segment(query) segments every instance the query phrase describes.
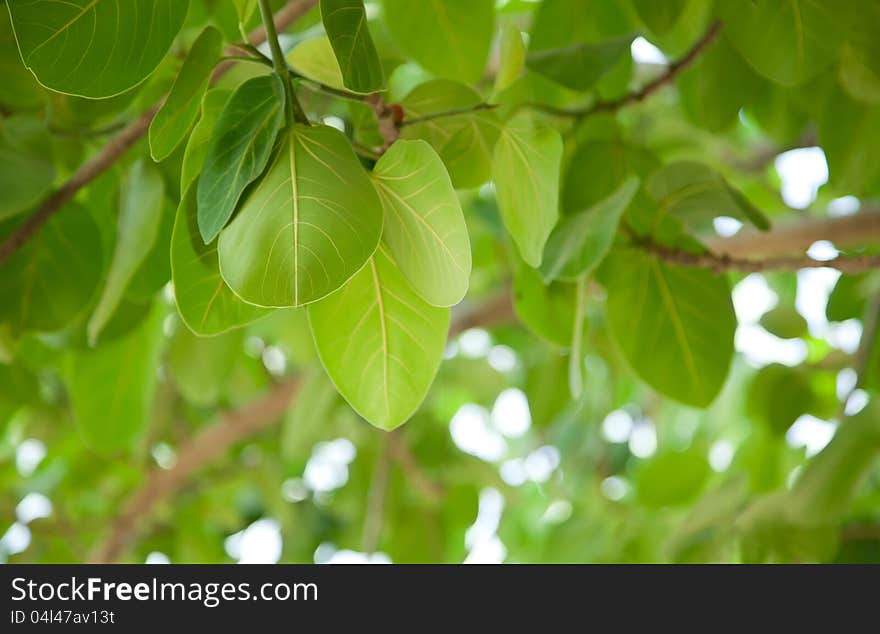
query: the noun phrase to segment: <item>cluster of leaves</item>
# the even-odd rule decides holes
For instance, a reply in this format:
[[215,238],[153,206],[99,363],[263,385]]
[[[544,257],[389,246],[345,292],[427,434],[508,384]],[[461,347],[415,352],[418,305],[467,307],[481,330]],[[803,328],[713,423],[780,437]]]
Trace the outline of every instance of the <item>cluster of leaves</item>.
[[[295,29],[256,48],[246,35],[280,3],[163,0],[101,1],[7,0],[1,16],[0,235],[9,235],[125,121],[161,100],[145,141],[77,194],[0,267],[0,420],[11,432],[73,417],[78,430],[64,459],[80,466],[81,443],[108,456],[131,455],[160,438],[187,437],[168,422],[181,416],[197,427],[223,407],[248,401],[274,381],[250,351],[283,350],[289,366],[312,381],[284,432],[283,470],[302,462],[306,446],[337,428],[358,437],[351,410],[376,427],[391,431],[414,416],[446,423],[460,404],[494,398],[498,381],[459,357],[442,366],[454,306],[509,292],[521,327],[501,328],[495,336],[516,351],[534,425],[571,444],[564,460],[599,466],[559,489],[575,493],[607,472],[632,471],[639,511],[683,507],[712,488],[661,548],[676,558],[726,558],[733,533],[748,559],[826,559],[834,555],[833,538],[880,446],[875,403],[849,422],[788,491],[784,475],[804,459],[785,446],[784,433],[804,413],[830,419],[842,411],[829,365],[836,352],[795,311],[795,274],[767,276],[781,302],[761,323],[778,337],[809,342],[809,364],[749,370],[735,352],[734,276],[668,261],[660,249],[701,256],[716,217],[730,217],[764,232],[785,213],[774,174],[739,168],[735,160],[764,142],[783,148],[815,133],[827,156],[830,178],[821,199],[880,196],[880,50],[880,10],[874,1],[736,1],[446,0],[442,2],[323,0]],[[684,451],[673,441],[641,466],[616,451],[600,452],[595,422],[627,402],[656,421],[694,418],[701,430]],[[639,534],[619,550],[586,549],[584,531],[614,535],[617,521],[584,525],[597,500],[580,500],[577,523],[562,526],[584,550],[567,550],[523,523],[507,540],[531,545],[521,559],[654,559],[661,547]],[[862,319],[876,309],[877,273],[841,276],[827,309],[830,322]],[[487,476],[452,452],[442,426],[426,424],[413,441],[423,459],[480,483]],[[731,474],[712,487],[706,449],[727,411],[729,435],[746,437]],[[676,60],[665,70],[635,65],[629,50],[642,34]],[[405,504],[385,539],[416,560],[459,554],[419,550],[406,533]],[[857,383],[868,395],[880,389],[880,347],[867,340]],[[474,484],[459,501],[449,485],[446,513],[473,504]],[[108,485],[115,495],[138,477],[125,471]]]

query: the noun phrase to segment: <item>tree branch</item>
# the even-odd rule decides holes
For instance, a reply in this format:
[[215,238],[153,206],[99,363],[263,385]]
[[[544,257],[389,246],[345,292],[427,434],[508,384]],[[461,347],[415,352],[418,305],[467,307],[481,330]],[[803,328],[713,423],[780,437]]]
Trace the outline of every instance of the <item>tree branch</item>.
[[802,254],[815,242],[821,240],[829,240],[838,248],[847,248],[880,241],[880,208],[866,210],[850,216],[817,218],[776,226],[770,232],[759,232],[755,230],[747,229],[730,238],[713,237],[704,239],[704,243],[714,252],[736,258],[750,258],[780,255]]
[[[157,504],[179,491],[194,473],[222,455],[231,446],[277,423],[281,416],[294,401],[300,382],[299,377],[293,377],[277,384],[263,397],[223,416],[218,423],[204,429],[179,449],[175,464],[169,469],[154,468],[146,477],[142,485],[131,495],[120,513],[112,522],[107,536],[91,555],[90,560],[95,563],[108,563],[117,560],[137,535],[143,523],[153,511]],[[504,289],[454,319],[450,326],[449,336],[454,337],[468,328],[479,326],[488,327],[514,318],[509,288],[505,285]],[[402,451],[393,437],[389,442],[389,451],[408,473],[421,472],[413,466],[412,456]],[[419,488],[426,492],[436,493],[436,486],[424,475],[413,480]]]
[[[160,101],[144,112],[113,137],[108,142],[99,153],[81,165],[74,175],[38,207],[35,212],[16,228],[0,245],[0,266],[4,263],[31,238],[83,188],[112,166],[123,154],[147,133],[151,122],[161,105]],[[316,4],[318,0],[290,0],[287,5],[274,16],[274,23],[277,29],[284,29],[308,11]],[[212,77],[213,84],[227,72],[235,62],[229,61],[217,66]],[[265,28],[261,27],[254,30],[251,35],[252,41],[258,44],[266,40]],[[230,54],[234,56],[236,48],[230,47]]]
[[696,61],[700,55],[719,35],[723,24],[719,21],[715,21],[685,55],[669,64],[663,74],[646,84],[641,88],[616,99],[606,101],[598,100],[589,106],[578,108],[563,108],[537,103],[528,103],[530,107],[558,116],[569,117],[580,119],[603,112],[615,112],[629,105],[640,102],[663,87],[673,82],[680,73]]
[[880,254],[855,255],[849,256],[843,255],[827,261],[820,261],[805,255],[801,256],[781,256],[762,259],[749,259],[735,258],[728,255],[709,252],[700,254],[696,254],[663,246],[659,244],[638,240],[634,244],[670,263],[709,269],[717,273],[732,272],[753,273],[769,271],[795,271],[808,268],[832,268],[845,273],[856,273],[871,269],[880,268]]
[[116,560],[139,531],[141,522],[148,516],[159,502],[179,490],[196,471],[210,463],[220,456],[231,446],[273,425],[288,408],[301,384],[297,377],[277,384],[263,397],[223,416],[219,422],[202,430],[179,449],[174,465],[169,469],[154,468],[147,476],[142,486],[131,496],[121,512],[112,523],[107,538],[91,555],[90,560],[95,563],[108,563]]

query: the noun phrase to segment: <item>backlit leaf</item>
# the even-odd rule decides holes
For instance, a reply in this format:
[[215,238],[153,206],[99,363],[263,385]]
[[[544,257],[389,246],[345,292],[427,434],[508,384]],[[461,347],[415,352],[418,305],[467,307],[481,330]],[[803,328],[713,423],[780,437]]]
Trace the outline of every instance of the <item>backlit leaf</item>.
[[376,164],[373,173],[378,193],[385,211],[384,238],[400,269],[417,294],[430,304],[437,306],[450,306],[459,302],[467,291],[471,266],[471,254],[466,225],[459,201],[442,162],[430,145],[423,141],[401,141],[395,143]]
[[423,400],[435,376],[445,347],[449,320],[449,309],[430,306],[414,293],[384,248],[380,247],[368,264],[340,290],[321,301],[309,306],[309,321],[321,361],[340,393],[358,413],[373,425],[386,430],[394,429],[411,417]]
[[297,306],[318,300],[339,288],[365,264],[378,244],[382,228],[382,207],[374,188],[343,134],[332,127],[296,125],[292,127],[263,179],[244,201],[236,217],[221,234],[218,249],[222,276],[236,294],[249,303],[273,307]]
[[14,0],[7,3],[21,56],[25,64],[43,85],[55,91],[92,98],[104,98],[119,94],[138,84],[154,71],[182,26],[190,0],[129,0],[125,3],[94,0],[36,0],[30,1]]

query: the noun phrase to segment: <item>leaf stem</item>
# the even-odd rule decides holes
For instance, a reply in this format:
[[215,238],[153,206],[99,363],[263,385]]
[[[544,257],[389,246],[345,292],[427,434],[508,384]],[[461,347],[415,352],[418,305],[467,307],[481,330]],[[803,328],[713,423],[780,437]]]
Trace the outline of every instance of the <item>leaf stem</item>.
[[267,39],[272,55],[272,59],[276,73],[284,83],[287,100],[287,118],[289,123],[300,123],[309,124],[309,120],[297,98],[294,90],[286,60],[278,38],[274,23],[273,16],[268,0],[258,0],[262,19],[266,33]]

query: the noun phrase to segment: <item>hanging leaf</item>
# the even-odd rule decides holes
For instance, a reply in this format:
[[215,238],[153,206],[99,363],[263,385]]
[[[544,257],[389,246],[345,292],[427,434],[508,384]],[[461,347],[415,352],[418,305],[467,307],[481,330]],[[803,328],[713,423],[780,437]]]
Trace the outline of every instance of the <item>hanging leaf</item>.
[[459,80],[468,83],[476,83],[482,76],[492,39],[494,23],[494,0],[447,0],[420,4],[417,11],[413,9],[412,0],[382,0],[384,20],[394,40],[405,52],[426,69],[440,77]]
[[437,371],[444,351],[449,323],[449,309],[429,306],[413,292],[387,252],[381,246],[369,263],[342,288],[325,299],[309,306],[309,322],[321,361],[340,393],[358,413],[373,425],[386,430],[394,429],[410,418],[424,399]]
[[639,249],[627,248],[612,251],[603,266],[601,279],[607,291],[607,315],[611,333],[630,365],[640,377],[659,392],[688,405],[704,407],[713,401],[725,382],[733,354],[733,339],[736,326],[728,280],[706,270],[667,264]]
[[184,139],[198,116],[201,101],[209,85],[212,69],[220,57],[222,46],[222,35],[212,27],[206,27],[196,40],[183,64],[167,98],[151,123],[149,130],[149,140],[151,155],[154,161],[161,161],[168,157]]
[[496,96],[511,85],[520,75],[525,64],[526,52],[521,31],[513,23],[507,22],[502,26],[499,55],[499,65],[494,84],[493,92]]
[[229,289],[220,274],[216,243],[205,245],[198,232],[197,221],[196,184],[192,184],[182,200],[176,215],[172,237],[170,256],[177,308],[183,322],[195,335],[206,336],[216,335],[252,322],[271,312],[266,309],[246,304]]
[[646,182],[647,191],[659,205],[659,216],[656,223],[667,214],[673,215],[690,227],[695,228],[717,216],[727,216],[750,222],[761,230],[767,230],[770,224],[766,216],[726,182],[723,177],[710,168],[699,163],[682,161],[668,164],[653,174]]
[[345,89],[342,72],[329,39],[325,36],[320,36],[302,41],[293,48],[287,56],[289,64],[295,71],[308,79],[336,89]]
[[471,110],[482,103],[481,97],[469,87],[447,80],[433,80],[417,86],[402,101],[406,122],[441,112],[462,112],[451,116],[409,124],[402,129],[401,136],[409,139],[418,138],[427,141],[438,153],[446,166],[453,184],[458,189],[478,187],[486,182],[491,176],[493,151],[501,127],[497,114],[490,110]]
[[105,286],[98,303],[88,323],[87,330],[90,343],[94,344],[102,330],[112,316],[121,299],[130,280],[151,249],[156,239],[161,222],[164,196],[164,184],[160,174],[155,167],[143,160],[139,160],[127,172],[121,186],[116,246]]
[[471,267],[471,254],[467,230],[459,201],[442,161],[427,142],[402,140],[393,144],[375,166],[373,173],[378,193],[385,211],[384,238],[400,269],[418,295],[428,303],[437,306],[451,306],[461,301],[467,291]]
[[202,100],[200,117],[189,136],[182,160],[181,173],[181,198],[188,189],[190,185],[198,176],[202,169],[216,124],[222,110],[232,94],[230,90],[220,89],[208,90]]
[[526,64],[530,69],[547,77],[572,90],[585,91],[591,88],[629,54],[634,35],[627,35],[595,43],[580,43],[561,48],[533,51],[528,54]]
[[563,144],[559,133],[550,128],[535,126],[528,115],[519,115],[506,124],[494,151],[493,175],[499,207],[505,226],[516,244],[521,256],[530,265],[537,268],[541,263],[545,244],[559,216],[559,186]]
[[556,279],[573,281],[582,276],[589,275],[607,254],[610,249],[619,224],[625,210],[632,200],[639,186],[638,178],[630,177],[612,195],[583,212],[566,217],[554,230],[547,243],[541,269],[545,281]]
[[369,31],[363,0],[320,0],[320,8],[323,25],[334,50],[344,81],[345,87],[355,92],[370,93],[383,90],[385,86],[384,72]]
[[50,190],[56,174],[50,137],[43,122],[25,116],[18,115],[0,120],[0,201],[0,220],[16,215],[35,205]]
[[515,271],[513,292],[514,308],[519,319],[532,331],[539,336],[561,347],[568,348],[572,342],[576,309],[576,285],[568,282],[552,282],[545,285],[538,271],[521,261]]
[[97,289],[102,272],[102,247],[99,229],[89,212],[75,203],[70,203],[47,223],[37,236],[22,247],[3,265],[3,274],[0,279],[0,323],[7,323],[15,335],[27,331],[50,332],[61,330],[83,314],[89,307]]
[[754,0],[744,3],[739,0],[719,0],[717,10],[724,24],[725,32],[744,59],[760,74],[778,83],[791,86],[802,83],[833,63],[845,35],[849,19],[847,10],[836,5],[814,0],[790,0],[782,3],[777,0]]
[[344,135],[332,127],[295,124],[287,133],[283,143],[262,181],[244,201],[236,217],[220,235],[218,250],[222,275],[234,292],[248,303],[272,307],[299,306],[322,298],[339,288],[365,264],[378,245],[382,227],[382,207],[374,188]]
[[28,2],[16,0],[7,3],[22,60],[44,86],[58,92],[98,99],[117,95],[137,85],[153,72],[165,55],[183,23],[188,10],[189,0],[129,0],[124,6],[119,2],[101,2],[97,0],[35,0]]
[[216,124],[199,180],[197,197],[199,229],[205,244],[211,242],[228,222],[245,188],[262,174],[269,160],[273,145],[283,122],[284,87],[276,74],[255,77],[239,86],[224,107]]
[[164,340],[162,330],[165,308],[157,302],[148,318],[135,330],[123,337],[94,348],[74,353],[67,368],[67,386],[74,415],[81,434],[88,445],[100,451],[108,451],[132,449],[140,437],[149,419],[157,378],[157,371]]

